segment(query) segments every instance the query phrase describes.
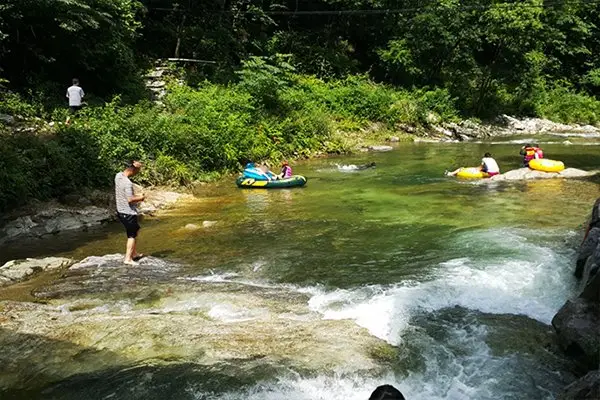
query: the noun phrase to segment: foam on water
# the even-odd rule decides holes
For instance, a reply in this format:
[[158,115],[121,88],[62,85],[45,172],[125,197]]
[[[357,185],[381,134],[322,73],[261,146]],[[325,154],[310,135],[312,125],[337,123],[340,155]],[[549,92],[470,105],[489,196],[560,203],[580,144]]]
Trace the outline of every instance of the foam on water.
[[568,260],[548,248],[530,242],[523,236],[513,230],[496,230],[465,235],[457,239],[468,243],[473,239],[478,246],[490,246],[497,253],[504,251],[509,255],[492,257],[469,257],[453,259],[438,265],[433,280],[420,283],[404,282],[385,287],[380,285],[347,290],[340,290],[314,295],[308,303],[311,310],[319,312],[327,319],[353,319],[359,325],[366,328],[374,335],[393,344],[401,343],[401,332],[408,326],[411,316],[416,313],[429,312],[455,306],[496,314],[522,314],[547,324],[574,287],[566,284],[569,280]]

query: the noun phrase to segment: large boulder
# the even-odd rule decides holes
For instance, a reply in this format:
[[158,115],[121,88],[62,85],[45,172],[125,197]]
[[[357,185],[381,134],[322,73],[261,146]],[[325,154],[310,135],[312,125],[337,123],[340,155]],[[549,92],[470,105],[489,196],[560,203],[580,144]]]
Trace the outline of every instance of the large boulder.
[[600,304],[597,302],[589,301],[583,298],[579,297],[566,302],[552,320],[552,324],[556,331],[561,345],[565,350],[567,354],[571,356],[581,363],[588,371],[598,367],[600,360],[599,350],[600,348]]
[[68,258],[52,257],[41,259],[33,259],[29,258],[24,260],[13,260],[6,263],[0,267],[0,286],[15,283],[23,280],[38,272],[53,270],[73,264],[73,260]]
[[600,262],[600,250],[599,246],[600,240],[600,228],[592,228],[589,232],[586,238],[581,245],[577,256],[575,273],[574,273],[577,278],[582,278],[584,270],[589,258],[596,253],[596,256],[589,262],[599,264]]
[[562,394],[558,396],[558,400],[595,400],[600,399],[600,370],[594,370],[578,380],[567,386]]

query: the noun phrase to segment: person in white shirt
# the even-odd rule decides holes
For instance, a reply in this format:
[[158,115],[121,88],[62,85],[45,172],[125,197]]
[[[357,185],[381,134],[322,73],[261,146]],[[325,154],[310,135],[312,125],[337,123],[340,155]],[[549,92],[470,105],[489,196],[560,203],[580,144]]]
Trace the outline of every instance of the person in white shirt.
[[491,153],[487,152],[482,159],[481,170],[481,171],[486,173],[490,176],[492,176],[500,174],[500,170],[498,165],[494,158],[493,159]]
[[[482,159],[481,164],[478,168],[481,172],[487,173],[488,177],[500,174],[500,170],[498,165],[494,158],[493,159],[491,153],[487,152]],[[460,172],[462,168],[459,168],[454,171],[444,173],[448,176],[455,176],[459,172]]]
[[68,88],[66,96],[69,101],[69,105],[71,113],[75,113],[82,108],[83,103],[82,101],[85,94],[83,90],[79,85],[79,80],[76,78],[72,80],[73,85]]

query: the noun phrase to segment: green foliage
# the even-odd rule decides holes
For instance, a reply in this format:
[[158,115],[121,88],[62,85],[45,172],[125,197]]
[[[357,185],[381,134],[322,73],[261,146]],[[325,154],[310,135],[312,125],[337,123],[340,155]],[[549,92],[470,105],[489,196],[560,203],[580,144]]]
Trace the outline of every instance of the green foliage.
[[25,117],[34,117],[42,113],[40,107],[35,105],[30,102],[26,102],[18,93],[4,91],[0,91],[0,113],[9,114],[9,115]]
[[253,56],[242,62],[242,68],[236,72],[240,78],[239,86],[245,90],[257,100],[266,108],[271,110],[280,106],[279,97],[281,91],[290,86],[292,82],[293,73],[295,69],[288,61],[290,55],[277,54],[269,58]]
[[542,117],[555,121],[566,123],[573,123],[596,124],[600,121],[600,101],[583,93],[574,91],[563,86],[558,86],[545,93],[544,99],[536,105],[536,113]]
[[64,91],[74,76],[79,77],[88,92],[102,95],[133,90],[132,82],[141,82],[137,75],[137,61],[135,56],[134,43],[140,24],[137,13],[142,9],[139,0],[5,0],[0,11],[0,70],[14,87],[27,88],[39,92],[40,86],[50,82],[54,84],[46,96],[64,100]]

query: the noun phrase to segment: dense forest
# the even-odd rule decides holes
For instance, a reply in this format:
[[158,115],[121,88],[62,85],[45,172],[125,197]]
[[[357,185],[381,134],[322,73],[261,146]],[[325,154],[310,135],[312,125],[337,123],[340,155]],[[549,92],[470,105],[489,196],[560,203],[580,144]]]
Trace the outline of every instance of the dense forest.
[[[317,151],[344,151],[347,145],[335,134],[355,131],[376,121],[394,130],[400,124],[424,125],[463,118],[490,119],[502,113],[545,117],[563,122],[598,123],[600,112],[600,0],[527,0],[523,1],[469,0],[178,0],[5,0],[0,6],[0,113],[62,121],[66,113],[64,92],[72,77],[80,78],[90,105],[71,126],[56,125],[51,140],[34,135],[2,133],[0,155],[0,211],[23,203],[30,198],[47,198],[84,186],[108,186],[111,174],[125,157],[139,157],[152,163],[144,179],[149,183],[187,183],[217,171],[235,170],[243,159],[271,159],[307,155]],[[187,78],[185,86],[173,84],[161,108],[148,102],[143,77],[157,59],[194,59],[172,66]],[[82,172],[76,181],[60,178],[74,167]],[[39,171],[32,167],[23,172],[23,165],[40,165]]]

